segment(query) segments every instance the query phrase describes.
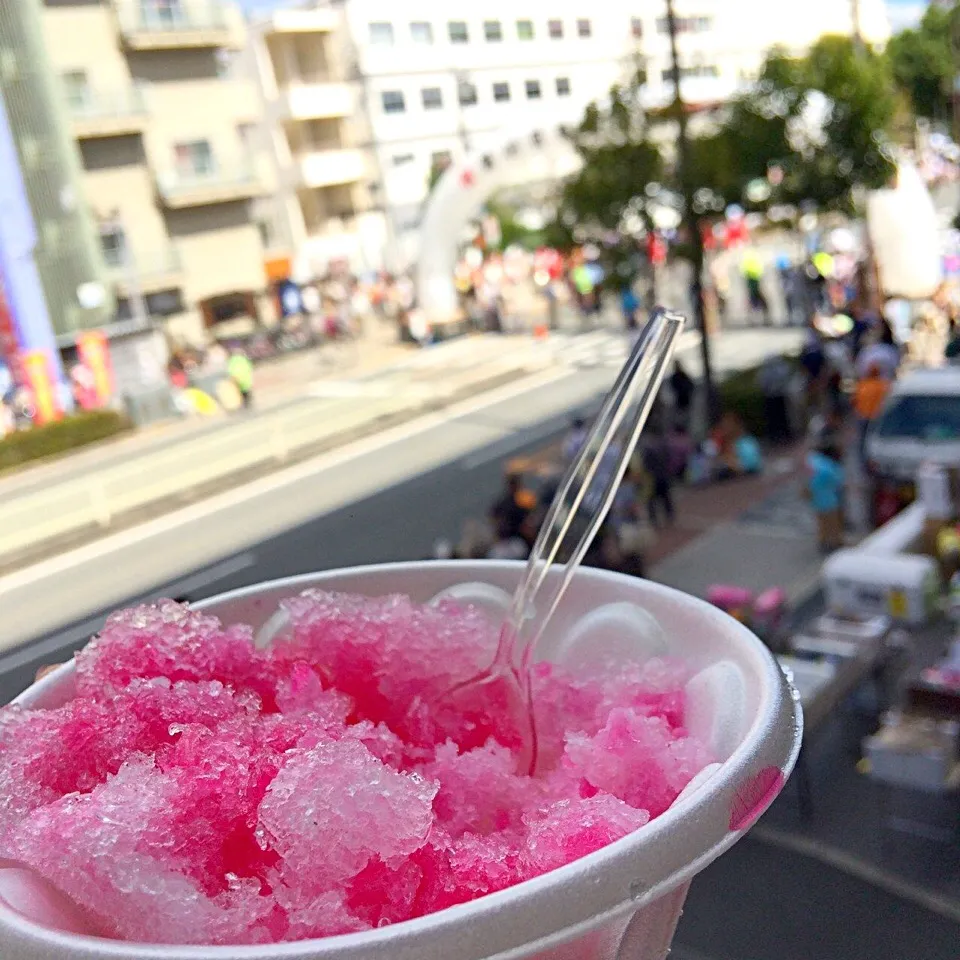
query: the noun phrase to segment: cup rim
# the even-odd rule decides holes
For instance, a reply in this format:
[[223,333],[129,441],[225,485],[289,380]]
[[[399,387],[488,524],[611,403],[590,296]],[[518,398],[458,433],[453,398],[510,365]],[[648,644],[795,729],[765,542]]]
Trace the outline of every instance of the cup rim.
[[[613,872],[630,874],[631,861],[639,862],[664,845],[679,823],[696,810],[702,814],[732,799],[731,778],[740,768],[754,766],[757,756],[775,750],[775,765],[787,776],[795,763],[802,741],[802,712],[784,674],[768,649],[743,625],[701,599],[663,585],[596,568],[582,568],[576,574],[614,583],[629,581],[633,592],[650,594],[696,613],[705,626],[721,630],[737,646],[738,660],[749,659],[764,683],[756,713],[737,747],[715,775],[643,827],[585,857],[509,888],[417,918],[377,929],[323,938],[262,945],[178,945],[115,940],[61,932],[29,919],[0,899],[0,944],[7,926],[35,943],[39,940],[53,952],[85,950],[67,955],[140,960],[386,960],[433,957],[423,946],[429,938],[460,937],[470,927],[493,931],[509,923],[508,917],[542,906],[547,914],[557,915],[556,902],[565,901],[564,913],[570,920],[536,935],[536,944],[549,945],[550,938],[560,942],[626,911],[633,911],[680,886],[739,839],[746,830],[728,829],[685,861],[684,865],[659,876],[635,896],[626,882],[618,894],[606,879]],[[327,581],[386,574],[414,568],[463,573],[468,581],[472,570],[518,576],[525,564],[518,561],[416,561],[347,567],[266,581],[220,594],[190,606],[201,611],[277,589],[289,590],[291,596],[312,585],[322,589]],[[32,685],[11,703],[32,702],[53,691],[72,676],[76,663],[72,659]],[[586,880],[595,895],[599,887],[611,888],[600,907],[584,914],[570,888],[585,889]],[[509,954],[523,945],[519,941],[492,954],[468,950],[459,955],[465,960]],[[789,721],[793,727],[788,737],[781,728]]]

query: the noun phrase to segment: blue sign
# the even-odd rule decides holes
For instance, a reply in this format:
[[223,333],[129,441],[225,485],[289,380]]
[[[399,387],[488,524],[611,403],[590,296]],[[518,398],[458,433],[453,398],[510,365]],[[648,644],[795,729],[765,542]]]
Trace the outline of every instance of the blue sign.
[[37,239],[35,224],[19,166],[19,160],[3,99],[0,94],[0,232],[0,276],[20,348],[25,352],[39,350],[47,354],[55,381],[64,380],[60,357],[50,320],[42,284],[34,256]]
[[303,301],[299,285],[288,279],[279,283],[278,291],[281,313],[284,318],[300,315],[304,312]]

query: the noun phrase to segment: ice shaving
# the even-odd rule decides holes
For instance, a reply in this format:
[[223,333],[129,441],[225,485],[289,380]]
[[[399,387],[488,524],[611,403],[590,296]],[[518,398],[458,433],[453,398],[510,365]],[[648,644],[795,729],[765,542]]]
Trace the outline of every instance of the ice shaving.
[[250,631],[169,601],[116,613],[76,659],[75,697],[56,709],[4,708],[0,714],[0,857],[27,866],[76,904],[102,936],[132,941],[207,944],[273,943],[357,932],[408,920],[492,893],[555,869],[617,841],[663,813],[712,757],[684,728],[687,663],[657,658],[637,663],[598,664],[572,673],[546,661],[535,665],[531,677],[540,751],[534,776],[517,767],[518,734],[502,717],[495,683],[452,710],[441,694],[480,671],[492,658],[498,631],[481,611],[449,601],[423,606],[399,595],[376,599],[310,590],[283,603],[291,626],[267,651],[255,648]]

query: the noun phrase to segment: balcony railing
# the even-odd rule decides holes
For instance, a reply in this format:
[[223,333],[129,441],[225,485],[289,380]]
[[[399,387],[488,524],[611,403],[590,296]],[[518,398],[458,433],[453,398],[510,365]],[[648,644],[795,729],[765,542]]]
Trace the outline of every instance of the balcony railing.
[[264,185],[252,164],[243,162],[229,165],[215,164],[206,169],[176,169],[163,172],[157,178],[158,191],[166,206],[173,209],[227,202],[253,198],[264,192]]
[[128,295],[135,286],[143,294],[153,293],[181,285],[183,271],[181,259],[176,249],[171,246],[150,252],[134,252],[126,263],[122,252],[107,257],[107,266],[110,277],[121,293]]
[[135,49],[217,46],[227,45],[232,40],[232,26],[227,5],[220,0],[116,0],[117,14],[121,32],[126,44]]
[[148,112],[142,89],[134,87],[106,92],[96,91],[86,91],[80,94],[74,93],[68,97],[67,106],[71,119],[75,136],[82,139],[123,135],[141,132],[147,123]]
[[287,116],[293,119],[310,119],[343,118],[350,116],[354,111],[355,105],[353,92],[348,84],[313,78],[299,78],[289,82],[283,91]]

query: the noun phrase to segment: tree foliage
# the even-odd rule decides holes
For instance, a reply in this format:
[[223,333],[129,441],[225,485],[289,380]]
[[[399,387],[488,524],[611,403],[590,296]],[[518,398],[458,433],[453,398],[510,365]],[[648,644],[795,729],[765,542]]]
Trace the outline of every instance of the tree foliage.
[[937,4],[929,4],[917,28],[903,30],[889,40],[887,53],[896,82],[907,95],[916,115],[935,120],[947,120],[951,114],[951,95],[955,76],[958,72],[955,38],[960,38],[960,2],[947,7]]
[[[897,116],[898,93],[890,63],[883,54],[858,47],[849,37],[825,36],[803,58],[792,58],[779,49],[770,52],[755,86],[729,103],[691,141],[690,152],[696,187],[727,203],[744,203],[747,184],[766,177],[773,166],[784,173],[770,200],[793,203],[811,201],[823,208],[850,208],[857,187],[876,188],[887,182],[893,170],[886,142]],[[653,118],[639,108],[644,74],[639,71],[632,83],[612,89],[608,103],[589,107],[572,140],[583,161],[582,171],[565,185],[560,210],[563,222],[606,231],[618,230],[629,213],[645,219],[644,185],[653,182],[676,183],[676,173],[657,145],[671,139],[669,135],[657,136],[657,125],[670,122],[670,109]]]
[[643,75],[639,73],[632,83],[613,87],[605,104],[592,103],[587,109],[580,125],[569,135],[583,163],[581,172],[564,186],[559,205],[560,220],[569,225],[576,223],[597,231],[615,231],[620,227],[624,216],[633,208],[642,217],[642,199],[646,185],[663,177],[664,164],[661,152],[651,137],[651,126],[639,103],[639,95],[643,82]]

